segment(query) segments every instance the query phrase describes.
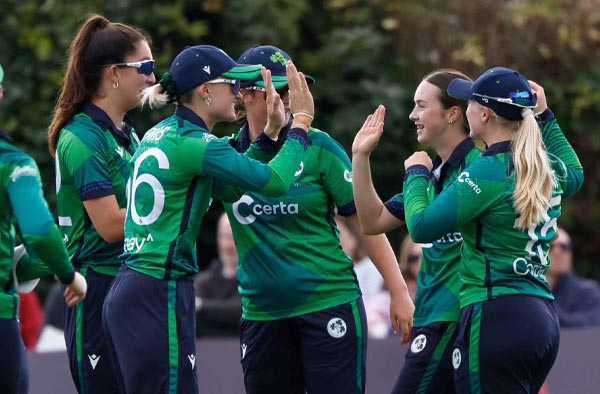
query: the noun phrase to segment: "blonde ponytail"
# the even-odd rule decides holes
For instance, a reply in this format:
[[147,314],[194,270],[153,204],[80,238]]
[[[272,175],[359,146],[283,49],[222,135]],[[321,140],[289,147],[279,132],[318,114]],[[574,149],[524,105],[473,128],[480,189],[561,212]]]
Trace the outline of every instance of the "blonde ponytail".
[[519,216],[516,222],[516,228],[526,229],[540,222],[549,204],[554,183],[554,177],[544,145],[539,127],[533,115],[528,113],[520,123],[519,127],[514,136],[512,142],[513,161],[515,169],[515,189],[513,193],[513,205]]
[[163,107],[170,102],[168,93],[167,93],[165,88],[159,83],[156,84],[145,89],[142,93],[141,103],[142,107],[148,106],[151,109],[157,109]]

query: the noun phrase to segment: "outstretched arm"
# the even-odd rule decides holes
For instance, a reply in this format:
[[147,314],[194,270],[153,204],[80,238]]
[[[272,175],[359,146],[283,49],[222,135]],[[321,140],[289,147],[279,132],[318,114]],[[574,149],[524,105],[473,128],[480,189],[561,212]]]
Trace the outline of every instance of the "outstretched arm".
[[376,147],[383,132],[385,112],[385,107],[381,104],[373,114],[369,115],[355,137],[352,148],[353,184],[353,188],[354,198],[361,227],[365,234],[380,234],[391,230],[403,224],[404,223],[389,212],[375,190],[372,180],[369,157]]

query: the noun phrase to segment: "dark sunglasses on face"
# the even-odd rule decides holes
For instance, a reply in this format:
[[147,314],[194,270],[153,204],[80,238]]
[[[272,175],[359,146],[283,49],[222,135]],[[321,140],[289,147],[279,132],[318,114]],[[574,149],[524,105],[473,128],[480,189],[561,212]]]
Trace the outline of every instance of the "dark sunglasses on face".
[[236,95],[239,93],[240,85],[240,81],[235,79],[226,79],[220,78],[222,79],[215,79],[205,82],[208,84],[215,84],[224,83],[231,84],[232,86],[232,90],[234,95]]
[[102,65],[99,67],[106,67],[115,66],[120,68],[129,67],[133,67],[137,68],[137,73],[149,76],[154,72],[155,60],[145,60],[147,61],[118,63]]
[[571,250],[571,244],[569,243],[563,243],[555,242],[550,245],[550,250],[557,248],[558,248],[563,251],[566,252]]
[[[284,87],[277,89],[276,88],[276,92],[281,96],[279,97],[283,97],[289,92],[289,88],[288,86],[284,86]],[[258,91],[262,92],[266,92],[266,88],[265,88],[258,86],[251,86],[244,89]]]

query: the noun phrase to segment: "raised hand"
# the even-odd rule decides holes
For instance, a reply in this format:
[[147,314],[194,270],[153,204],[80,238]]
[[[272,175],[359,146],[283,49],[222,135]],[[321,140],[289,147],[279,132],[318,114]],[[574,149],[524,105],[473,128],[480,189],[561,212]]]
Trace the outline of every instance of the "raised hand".
[[376,147],[380,139],[383,132],[385,114],[386,108],[380,104],[373,114],[369,115],[361,128],[357,133],[353,142],[352,149],[352,154],[355,155],[364,154],[369,155]]
[[528,81],[533,92],[534,93],[536,94],[537,98],[537,105],[534,111],[537,114],[544,112],[548,107],[544,89],[542,86],[531,80]]
[[272,83],[271,71],[262,66],[261,74],[265,85],[267,113],[268,117],[264,132],[269,138],[276,140],[280,131],[284,127],[285,117],[285,112],[284,105],[279,94],[276,91]]
[[311,125],[314,118],[314,103],[312,95],[308,87],[307,81],[302,73],[298,72],[295,66],[291,61],[286,66],[286,72],[288,81],[290,100],[290,109],[294,120],[292,126],[293,127],[298,124],[308,127]]

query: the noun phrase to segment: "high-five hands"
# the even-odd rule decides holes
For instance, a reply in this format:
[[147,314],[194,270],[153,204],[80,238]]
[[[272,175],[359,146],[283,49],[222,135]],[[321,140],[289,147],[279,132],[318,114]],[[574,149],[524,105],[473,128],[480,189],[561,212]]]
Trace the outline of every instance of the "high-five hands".
[[273,85],[271,75],[271,71],[262,66],[261,74],[265,84],[267,115],[267,123],[264,132],[268,137],[274,140],[277,140],[280,130],[284,127],[285,117],[285,112],[284,105],[279,94],[278,94]]
[[303,73],[298,72],[294,64],[290,61],[286,66],[286,70],[288,81],[290,100],[290,108],[293,118],[292,127],[300,127],[306,130],[311,126],[315,112],[313,98]]
[[357,133],[354,139],[352,147],[352,152],[353,156],[363,154],[370,155],[376,147],[383,133],[384,121],[386,109],[383,105],[379,105],[373,114],[369,115],[361,128]]

